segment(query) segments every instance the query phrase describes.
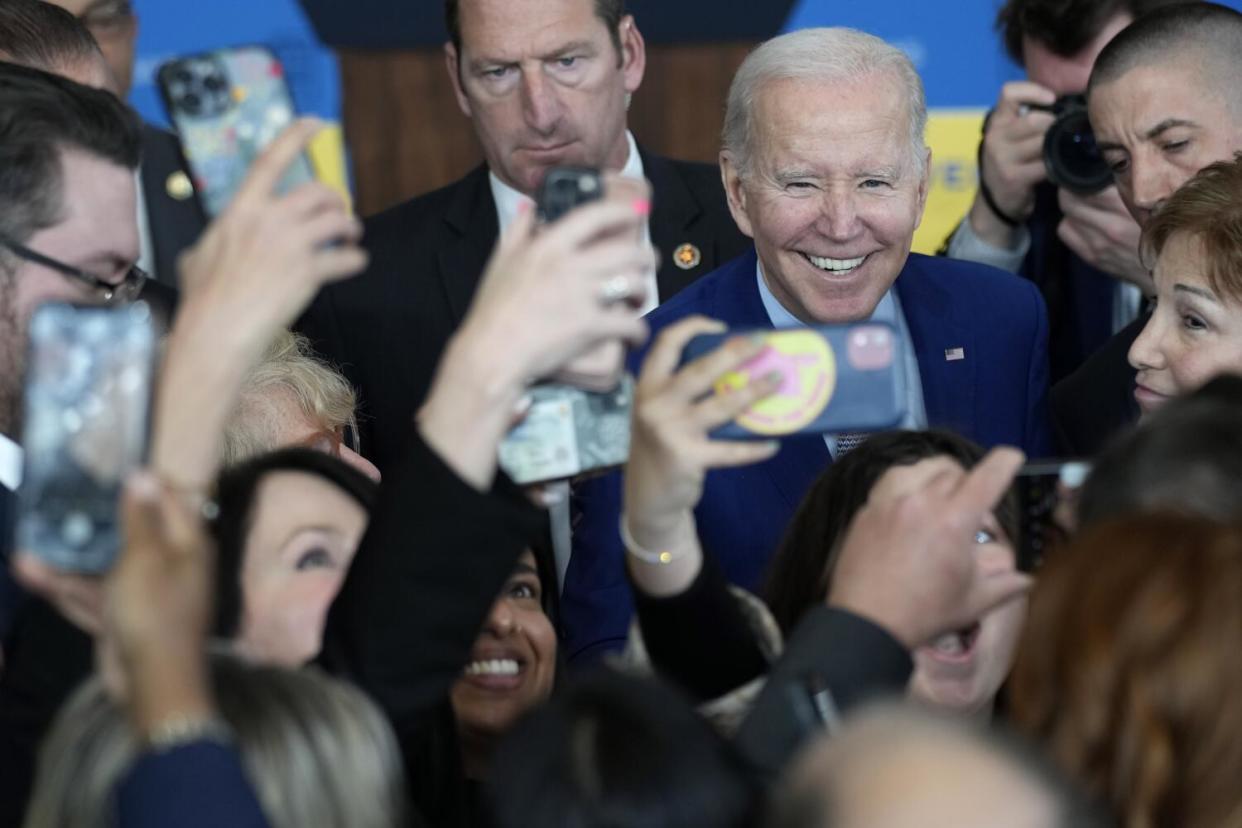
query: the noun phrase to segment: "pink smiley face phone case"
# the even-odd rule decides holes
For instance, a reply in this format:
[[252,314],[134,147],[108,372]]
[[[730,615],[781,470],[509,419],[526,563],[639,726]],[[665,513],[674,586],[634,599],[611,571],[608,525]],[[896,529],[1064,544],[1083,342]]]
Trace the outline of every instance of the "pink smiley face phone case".
[[733,421],[712,432],[715,437],[731,439],[765,439],[807,433],[871,432],[897,427],[906,415],[906,385],[897,330],[887,323],[867,322],[854,324],[766,330],[739,330],[695,337],[683,351],[682,364],[707,354],[732,337],[763,333],[767,346],[756,358],[716,380],[716,393],[736,392],[774,372],[782,376],[778,391],[752,406]]

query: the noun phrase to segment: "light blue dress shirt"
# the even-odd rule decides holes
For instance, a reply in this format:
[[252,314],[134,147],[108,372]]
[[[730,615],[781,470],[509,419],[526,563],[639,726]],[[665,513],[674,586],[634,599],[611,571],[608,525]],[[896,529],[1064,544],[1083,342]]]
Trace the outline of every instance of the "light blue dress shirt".
[[[901,362],[906,379],[906,415],[899,427],[904,429],[921,430],[928,426],[918,363],[896,292],[891,287],[884,295],[871,316],[869,321],[886,322],[893,325],[898,331],[901,353]],[[775,328],[806,327],[777,300],[767,285],[759,262],[756,274],[759,293],[766,313]],[[837,454],[836,435],[825,434],[824,438],[830,452],[835,459]]]

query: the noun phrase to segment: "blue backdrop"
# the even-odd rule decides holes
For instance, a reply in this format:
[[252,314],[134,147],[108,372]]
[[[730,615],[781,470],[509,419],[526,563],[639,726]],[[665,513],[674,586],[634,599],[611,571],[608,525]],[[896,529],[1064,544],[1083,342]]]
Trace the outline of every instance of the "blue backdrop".
[[138,50],[131,101],[141,114],[150,121],[167,125],[167,120],[154,85],[154,73],[162,62],[186,54],[228,46],[263,44],[272,49],[284,64],[298,110],[336,121],[340,118],[340,83],[336,59],[331,51],[322,46],[314,30],[297,0],[211,0],[207,2],[180,2],[176,0],[135,0],[134,5],[139,21]]

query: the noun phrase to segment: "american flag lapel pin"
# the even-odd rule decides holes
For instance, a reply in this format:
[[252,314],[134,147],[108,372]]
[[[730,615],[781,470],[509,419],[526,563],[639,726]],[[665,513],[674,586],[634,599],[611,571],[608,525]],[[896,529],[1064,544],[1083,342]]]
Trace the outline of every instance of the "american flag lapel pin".
[[964,348],[960,347],[946,349],[944,353],[946,361],[957,361],[965,359],[965,353]]

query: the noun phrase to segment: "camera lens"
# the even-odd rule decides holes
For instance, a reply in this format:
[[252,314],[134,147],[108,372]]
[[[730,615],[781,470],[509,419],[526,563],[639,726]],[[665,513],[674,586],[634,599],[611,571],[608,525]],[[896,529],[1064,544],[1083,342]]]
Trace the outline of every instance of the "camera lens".
[[1084,99],[1080,96],[1068,96],[1058,101],[1056,107],[1057,117],[1045,136],[1044,158],[1049,177],[1054,184],[1080,194],[1090,194],[1101,191],[1112,183],[1111,171],[1099,151],[1088,117]]

